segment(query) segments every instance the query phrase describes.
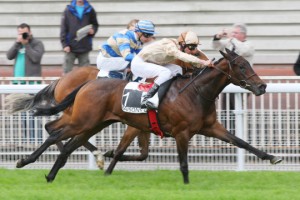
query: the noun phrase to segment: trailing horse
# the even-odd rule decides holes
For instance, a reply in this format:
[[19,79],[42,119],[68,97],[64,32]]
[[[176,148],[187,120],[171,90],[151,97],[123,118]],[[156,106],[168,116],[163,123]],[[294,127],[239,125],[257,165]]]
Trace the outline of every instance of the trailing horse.
[[[54,106],[61,102],[64,98],[76,88],[81,85],[91,80],[95,80],[99,71],[96,67],[81,67],[80,68],[76,68],[59,79],[55,80],[36,94],[35,95],[23,94],[13,94],[6,96],[5,100],[6,102],[6,110],[12,114],[18,112],[31,110],[35,110],[35,108],[46,104]],[[139,134],[142,132],[139,130],[134,128],[128,127],[121,140],[121,145],[118,146],[116,151],[125,151],[136,136],[138,139],[140,150],[140,155],[122,155],[119,159],[113,161],[114,167],[118,161],[141,161],[145,160],[148,156],[150,134]],[[86,142],[83,146],[85,147],[95,156],[97,165],[102,170],[104,166],[104,161],[103,156],[113,158],[115,150],[108,150],[102,157],[102,152],[97,149],[92,143]],[[71,115],[72,109],[69,108],[64,111],[64,115]],[[63,148],[62,141],[56,144],[61,152]]]
[[[192,77],[192,79],[184,79],[178,78],[174,80],[159,107],[159,118],[162,130],[175,138],[178,152],[180,167],[183,177],[184,183],[189,183],[187,155],[189,140],[196,134],[217,138],[223,141],[245,149],[264,160],[268,160],[273,164],[281,163],[281,158],[266,153],[257,149],[229,132],[217,121],[216,112],[215,100],[223,89],[230,83],[240,86],[252,92],[256,95],[261,95],[265,93],[266,85],[257,75],[246,60],[242,57],[231,51],[226,49],[227,53],[219,52],[225,57],[216,63],[214,68],[207,68],[200,74],[199,70]],[[115,80],[103,78],[89,82],[74,91],[69,95],[61,103],[54,107],[49,107],[37,108],[36,115],[51,115],[64,110],[72,105],[72,112],[71,116],[62,117],[46,124],[46,129],[51,133],[48,139],[34,152],[27,159],[20,159],[17,163],[17,167],[22,167],[35,161],[49,146],[65,139],[72,138],[65,146],[47,177],[47,181],[53,181],[59,169],[64,166],[69,155],[75,150],[83,144],[87,142],[89,138],[111,124],[117,122],[125,123],[144,132],[150,132],[148,118],[146,114],[135,114],[123,112],[121,107],[122,91],[128,82],[121,80]],[[181,92],[179,91],[183,88],[186,88]],[[116,158],[121,155],[115,155]]]

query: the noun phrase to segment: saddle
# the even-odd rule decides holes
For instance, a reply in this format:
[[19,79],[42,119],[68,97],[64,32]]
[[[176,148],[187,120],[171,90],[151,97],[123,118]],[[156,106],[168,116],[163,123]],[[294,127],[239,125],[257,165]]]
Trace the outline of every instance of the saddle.
[[[155,83],[145,83],[129,82],[125,87],[123,91],[122,100],[122,109],[124,112],[135,113],[147,113],[149,118],[150,130],[161,137],[161,138],[165,137],[163,132],[160,128],[159,123],[157,116],[157,111],[153,109],[149,110],[142,108],[141,107],[141,103],[143,99],[143,95],[145,95],[152,86]],[[174,79],[172,79],[168,81],[161,85],[157,93],[154,97],[156,97],[157,101],[161,102],[164,96],[169,88],[171,84]]]

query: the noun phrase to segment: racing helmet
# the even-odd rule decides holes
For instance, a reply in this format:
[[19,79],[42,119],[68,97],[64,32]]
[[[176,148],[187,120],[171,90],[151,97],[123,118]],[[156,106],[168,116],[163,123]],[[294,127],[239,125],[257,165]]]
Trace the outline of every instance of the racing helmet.
[[182,33],[181,33],[179,37],[178,36],[177,41],[178,41],[180,45],[181,44],[185,43],[185,45],[199,45],[200,43],[200,42],[196,33],[191,31],[187,31]]
[[147,20],[140,20],[140,21],[136,23],[135,28],[135,32],[139,32],[151,35],[154,35],[155,33],[155,26],[151,21]]

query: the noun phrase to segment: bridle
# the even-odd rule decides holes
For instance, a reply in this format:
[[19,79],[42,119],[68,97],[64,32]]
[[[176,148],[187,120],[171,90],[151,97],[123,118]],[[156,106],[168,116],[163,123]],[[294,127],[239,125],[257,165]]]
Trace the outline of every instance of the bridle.
[[[235,60],[239,58],[240,57],[239,55],[232,59],[231,61],[227,60],[228,64],[228,72],[226,72],[216,66],[214,66],[214,68],[226,76],[228,80],[235,80],[233,81],[238,82],[240,87],[246,89],[244,88],[250,87],[250,86],[247,81],[248,80],[252,77],[258,75],[255,72],[249,76],[242,80],[238,80],[237,78],[231,76],[230,73],[230,72],[235,73],[232,68],[232,64]],[[208,66],[204,66],[206,67],[204,68],[191,80],[181,89],[180,88],[179,93],[182,93],[190,84],[194,82],[197,77],[203,73],[204,70],[208,68]]]
[[258,75],[255,72],[249,76],[242,80],[238,80],[238,79],[231,76],[230,73],[230,72],[235,73],[232,69],[232,64],[236,59],[240,57],[239,55],[235,57],[235,58],[230,61],[227,60],[229,66],[228,70],[229,72],[227,73],[219,68],[215,66],[214,68],[225,75],[226,76],[228,80],[233,80],[238,83],[240,87],[246,89],[244,88],[250,87],[250,86],[247,81],[248,80],[252,77]]

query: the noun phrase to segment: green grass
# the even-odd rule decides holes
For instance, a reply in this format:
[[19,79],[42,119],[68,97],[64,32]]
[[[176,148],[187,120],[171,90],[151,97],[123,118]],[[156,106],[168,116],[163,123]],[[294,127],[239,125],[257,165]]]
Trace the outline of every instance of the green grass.
[[105,200],[116,199],[125,200],[129,199],[136,200],[140,199],[145,200],[151,199],[156,200],[175,200],[180,199],[191,200],[195,199],[199,200],[272,200],[296,200],[300,199],[300,172],[252,172],[190,171],[190,184],[184,186],[181,173],[177,171],[160,170],[154,171],[116,171],[110,176],[103,176],[103,171],[73,170],[61,170],[53,183],[46,183],[44,176],[50,170],[14,170],[0,169],[0,199],[3,200],[62,200],[95,200],[101,199]]

